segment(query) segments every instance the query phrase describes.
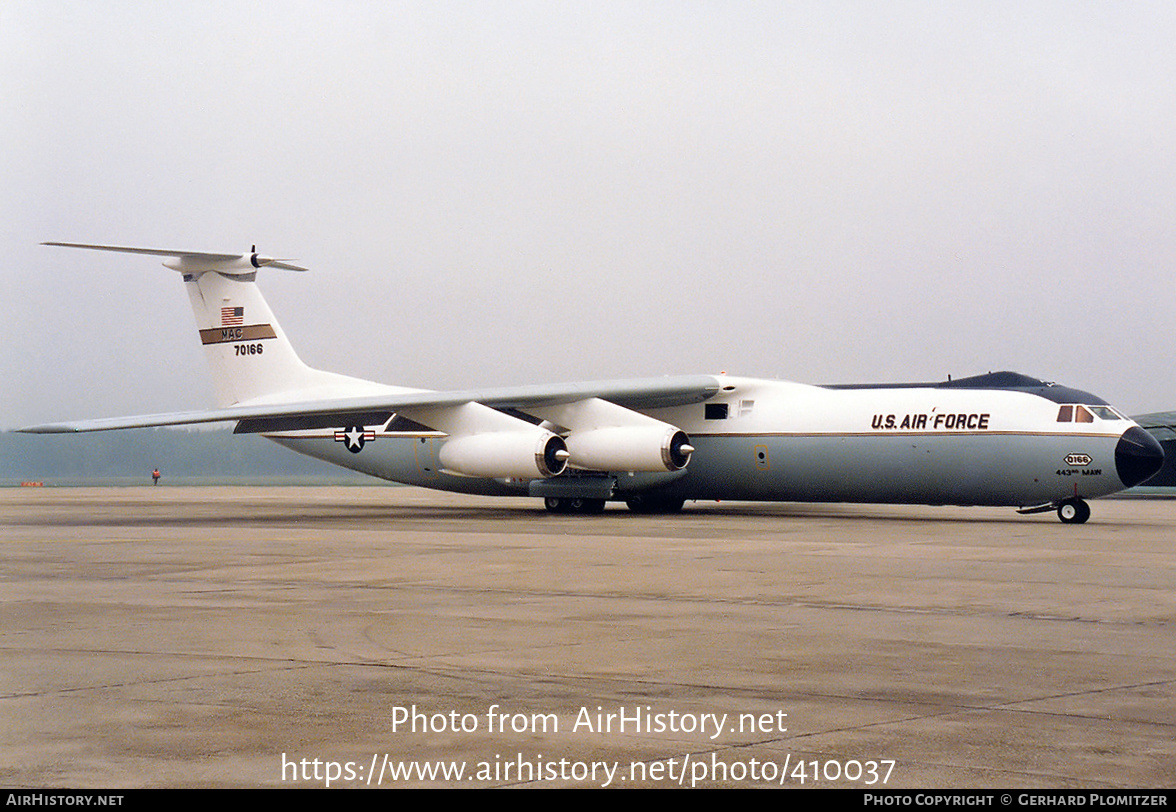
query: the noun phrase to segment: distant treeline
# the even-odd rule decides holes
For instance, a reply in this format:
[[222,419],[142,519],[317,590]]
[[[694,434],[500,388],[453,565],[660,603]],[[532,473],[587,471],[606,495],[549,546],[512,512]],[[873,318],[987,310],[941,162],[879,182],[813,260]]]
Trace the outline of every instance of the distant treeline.
[[66,435],[27,435],[0,431],[0,486],[11,486],[34,480],[49,485],[121,484],[150,483],[152,470],[158,468],[162,475],[161,484],[269,482],[320,484],[336,483],[375,484],[380,481],[286,450],[256,435],[233,435],[230,430],[182,430],[161,428]]

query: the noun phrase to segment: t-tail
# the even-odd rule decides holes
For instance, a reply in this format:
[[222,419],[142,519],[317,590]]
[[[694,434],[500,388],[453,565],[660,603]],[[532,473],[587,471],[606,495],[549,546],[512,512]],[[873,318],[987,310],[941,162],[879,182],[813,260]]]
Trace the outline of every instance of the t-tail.
[[264,267],[295,271],[307,270],[283,260],[260,256],[255,250],[241,255],[54,242],[47,245],[166,257],[164,266],[181,273],[188,292],[200,337],[212,374],[218,406],[360,396],[387,391],[389,386],[311,368],[299,358],[256,284],[257,271]]

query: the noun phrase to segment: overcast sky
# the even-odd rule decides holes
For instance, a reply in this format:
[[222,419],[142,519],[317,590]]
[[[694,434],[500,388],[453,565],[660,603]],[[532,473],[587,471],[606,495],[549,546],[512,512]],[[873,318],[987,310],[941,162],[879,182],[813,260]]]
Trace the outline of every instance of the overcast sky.
[[716,371],[815,382],[934,380],[1008,368],[1095,392],[1133,413],[1176,408],[1176,205],[1176,6],[1171,3],[637,2],[69,2],[0,2],[0,240],[4,264],[0,272],[0,425],[211,406],[211,388],[183,286],[157,259],[40,247],[44,239],[243,253],[255,242],[263,253],[302,259],[312,273],[263,272],[258,281],[305,361],[317,366],[386,382],[434,389]]

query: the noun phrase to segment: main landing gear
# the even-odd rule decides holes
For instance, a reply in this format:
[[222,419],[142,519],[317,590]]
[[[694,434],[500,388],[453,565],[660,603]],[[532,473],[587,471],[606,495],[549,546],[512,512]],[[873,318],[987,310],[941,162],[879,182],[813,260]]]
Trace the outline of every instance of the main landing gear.
[[549,497],[544,498],[544,506],[548,512],[563,514],[594,514],[603,512],[605,508],[605,500],[579,497]]
[[1057,506],[1057,513],[1060,520],[1064,523],[1080,524],[1084,523],[1089,519],[1091,512],[1089,505],[1081,498],[1075,497],[1064,500]]
[[[544,497],[544,507],[549,513],[565,514],[598,514],[604,511],[606,500],[597,498],[567,497]],[[645,495],[637,495],[624,500],[630,511],[639,514],[669,514],[679,512],[684,504],[685,499],[660,497]]]

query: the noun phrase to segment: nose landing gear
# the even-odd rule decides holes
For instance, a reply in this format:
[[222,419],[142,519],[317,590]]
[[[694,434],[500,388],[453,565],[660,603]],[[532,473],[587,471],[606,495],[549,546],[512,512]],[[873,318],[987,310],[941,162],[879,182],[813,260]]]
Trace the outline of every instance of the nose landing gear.
[[1089,518],[1091,513],[1089,505],[1081,498],[1075,497],[1064,500],[1057,506],[1057,513],[1060,520],[1064,523],[1081,524],[1086,522]]
[[1048,502],[1037,506],[1020,508],[1017,512],[1023,515],[1045,513],[1056,509],[1058,517],[1063,523],[1074,524],[1081,524],[1086,522],[1091,514],[1090,507],[1084,499],[1076,496],[1065,499],[1060,502]]

